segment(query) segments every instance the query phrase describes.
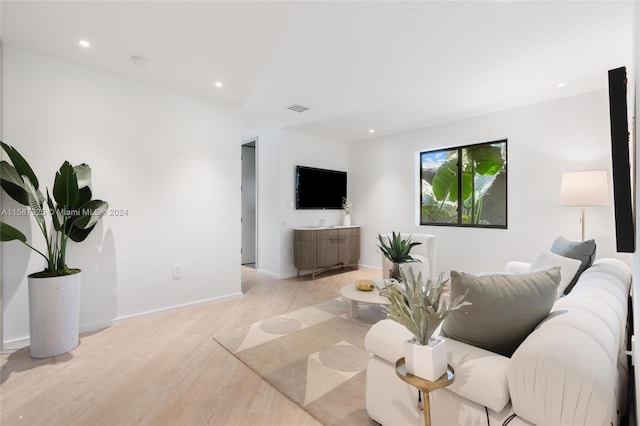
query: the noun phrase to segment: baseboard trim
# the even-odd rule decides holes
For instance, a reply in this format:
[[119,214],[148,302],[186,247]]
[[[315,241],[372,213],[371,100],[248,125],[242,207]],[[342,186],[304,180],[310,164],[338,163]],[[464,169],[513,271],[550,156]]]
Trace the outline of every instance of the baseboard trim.
[[[145,318],[152,317],[206,305],[213,304],[240,298],[244,295],[239,292],[232,294],[204,300],[182,304],[125,316],[110,320],[80,325],[80,334],[91,332],[111,327],[117,325]],[[3,342],[2,353],[8,353],[29,346],[30,342],[29,337],[21,338]]]
[[273,273],[269,271],[262,269],[257,269],[256,272],[276,279],[281,279],[281,276],[278,274]]

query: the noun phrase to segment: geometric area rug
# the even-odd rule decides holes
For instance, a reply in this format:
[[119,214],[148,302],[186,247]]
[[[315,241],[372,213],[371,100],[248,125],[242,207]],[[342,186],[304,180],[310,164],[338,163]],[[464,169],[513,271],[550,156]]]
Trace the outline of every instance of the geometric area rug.
[[369,356],[364,347],[364,336],[372,325],[386,316],[385,310],[381,305],[359,304],[357,319],[349,318],[349,300],[338,298],[261,321],[226,332],[215,335],[214,339],[274,387],[325,425],[371,425],[365,406],[365,374]]

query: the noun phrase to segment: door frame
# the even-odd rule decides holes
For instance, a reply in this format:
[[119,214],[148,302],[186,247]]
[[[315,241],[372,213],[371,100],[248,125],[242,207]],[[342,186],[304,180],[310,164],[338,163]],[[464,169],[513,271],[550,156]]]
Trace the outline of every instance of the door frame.
[[[258,171],[259,165],[258,158],[259,158],[258,154],[259,146],[258,141],[258,137],[255,137],[242,141],[241,146],[241,157],[242,155],[242,149],[245,145],[249,146],[253,146],[255,150],[255,159],[254,163],[255,175],[255,189],[254,193],[255,201],[254,199],[255,207],[255,233],[254,237],[255,245],[254,249],[255,255],[255,269],[258,270],[258,264],[259,260],[258,253],[258,248],[259,244],[258,240],[259,212],[258,198],[259,186]],[[242,247],[242,229],[241,231],[241,249]],[[241,168],[244,161],[241,158]],[[241,195],[241,201],[242,199],[242,193]],[[242,207],[241,212],[242,214]]]

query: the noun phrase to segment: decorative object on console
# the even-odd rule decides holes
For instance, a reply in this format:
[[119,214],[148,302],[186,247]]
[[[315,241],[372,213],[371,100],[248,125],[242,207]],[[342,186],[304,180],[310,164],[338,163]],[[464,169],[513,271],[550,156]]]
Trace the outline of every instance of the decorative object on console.
[[[45,254],[27,242],[27,238],[21,231],[6,223],[0,221],[0,242],[19,241],[43,257],[46,262],[46,269],[28,276],[31,356],[35,358],[48,358],[71,351],[78,345],[80,305],[80,270],[69,268],[66,263],[66,252],[68,239],[78,242],[84,241],[108,209],[108,204],[101,200],[92,200],[91,183],[91,169],[86,163],[74,166],[65,161],[56,174],[52,190],[53,200],[47,190],[46,199],[39,188],[39,182],[30,165],[15,148],[0,141],[1,146],[13,164],[2,160],[1,186],[11,198],[28,208],[29,215],[33,216],[44,238],[47,249]],[[51,217],[51,226],[47,226],[45,213],[48,209]]]
[[609,194],[606,170],[585,170],[583,171],[566,172],[562,174],[560,194],[560,204],[563,206],[574,206],[581,207],[581,233],[582,241],[585,241],[585,208],[595,206],[607,206],[609,203]]
[[351,225],[351,221],[352,201],[347,197],[343,197],[342,202],[342,207],[344,211],[343,222],[343,226],[349,226]]
[[392,263],[392,267],[390,271],[390,278],[400,281],[402,277],[400,271],[400,263],[421,262],[421,260],[412,256],[410,252],[413,247],[423,243],[418,242],[412,242],[412,236],[410,235],[405,239],[403,239],[400,232],[396,234],[393,230],[391,236],[387,236],[387,242],[384,241],[382,235],[378,234],[379,243],[378,247],[386,258]]
[[388,311],[390,318],[406,327],[415,337],[405,342],[405,354],[407,371],[411,374],[434,382],[447,371],[447,354],[445,341],[441,338],[432,337],[436,330],[449,314],[472,303],[463,301],[467,293],[455,297],[449,304],[442,296],[447,280],[442,279],[444,274],[441,273],[437,283],[429,280],[424,284],[421,273],[416,277],[411,269],[400,283],[394,280],[385,281],[385,285],[379,293],[389,301]]
[[564,293],[568,294],[575,285],[580,275],[588,268],[592,265],[595,259],[596,249],[596,245],[595,240],[592,239],[587,241],[577,242],[568,240],[561,236],[559,236],[554,242],[551,248],[551,252],[555,253],[561,256],[579,260],[581,265],[568,286],[564,289]]
[[444,321],[442,329],[443,335],[505,356],[510,356],[520,344],[548,314],[556,299],[557,290],[560,279],[560,267],[555,267],[549,270],[516,275],[500,273],[500,274],[477,275],[455,271],[451,271],[451,298],[455,300],[461,295],[467,295],[466,300],[472,303],[465,314],[456,311]]

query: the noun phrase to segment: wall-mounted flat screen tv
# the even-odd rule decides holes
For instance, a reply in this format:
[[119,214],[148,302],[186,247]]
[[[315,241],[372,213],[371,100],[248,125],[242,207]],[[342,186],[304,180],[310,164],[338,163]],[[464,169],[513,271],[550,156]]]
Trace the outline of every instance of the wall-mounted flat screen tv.
[[631,182],[632,172],[630,161],[629,133],[627,101],[627,76],[625,66],[608,71],[611,140],[615,219],[617,252],[635,253],[635,238],[634,205]]
[[347,197],[347,172],[323,169],[301,166],[296,166],[296,178],[295,182],[296,190],[296,209],[342,209],[343,197]]

